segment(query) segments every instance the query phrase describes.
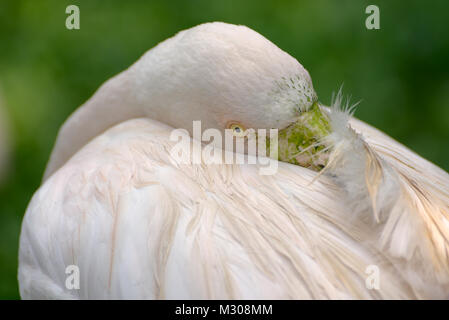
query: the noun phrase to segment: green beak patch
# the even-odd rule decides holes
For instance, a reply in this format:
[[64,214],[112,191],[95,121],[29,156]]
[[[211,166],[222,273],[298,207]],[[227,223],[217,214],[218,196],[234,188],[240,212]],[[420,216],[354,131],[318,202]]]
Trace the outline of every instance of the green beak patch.
[[[278,155],[272,155],[278,160],[302,166],[317,171],[319,171],[326,166],[328,159],[328,151],[324,143],[324,138],[329,135],[331,130],[328,117],[321,109],[316,101],[307,111],[301,113],[297,120],[285,128],[279,131],[278,136]],[[267,139],[267,150],[269,150],[270,143]]]

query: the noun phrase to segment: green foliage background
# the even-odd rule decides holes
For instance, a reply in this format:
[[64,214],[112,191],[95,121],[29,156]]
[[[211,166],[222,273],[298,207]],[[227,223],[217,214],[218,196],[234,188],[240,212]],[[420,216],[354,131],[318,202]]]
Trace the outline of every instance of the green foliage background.
[[[58,129],[65,119],[107,79],[129,66],[147,50],[178,31],[209,21],[221,21],[250,26],[299,60],[309,71],[312,76],[315,88],[322,102],[329,103],[333,92],[344,82],[344,92],[352,95],[353,101],[362,100],[356,112],[356,116],[377,127],[443,168],[449,171],[449,1],[354,1],[282,1],[200,0],[170,1],[30,0],[26,1],[2,0],[0,4],[0,93],[10,121],[12,144],[11,163],[6,180],[0,186],[0,298],[19,298],[16,278],[18,242],[21,220],[32,194],[38,187]],[[379,5],[381,15],[381,29],[376,31],[365,29],[365,7],[370,4]],[[65,7],[70,4],[77,4],[81,12],[81,29],[69,31],[65,27]]]

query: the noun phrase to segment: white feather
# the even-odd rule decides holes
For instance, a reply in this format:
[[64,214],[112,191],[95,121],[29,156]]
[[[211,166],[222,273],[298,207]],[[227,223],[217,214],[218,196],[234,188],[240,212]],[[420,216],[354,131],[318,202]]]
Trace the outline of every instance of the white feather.
[[[279,172],[273,176],[260,176],[256,165],[189,165],[176,163],[168,153],[174,142],[169,141],[170,128],[154,121],[140,119],[126,122],[111,129],[90,143],[49,179],[34,196],[25,217],[21,239],[19,278],[22,298],[63,298],[70,296],[83,299],[92,298],[255,298],[259,299],[278,298],[334,298],[441,298],[447,290],[446,281],[425,283],[418,263],[393,254],[379,245],[380,234],[372,228],[372,223],[347,218],[351,213],[341,200],[344,195],[333,179],[322,176],[310,185],[317,173],[294,165],[279,162]],[[65,289],[64,269],[72,263],[80,266],[81,288],[78,292]],[[367,265],[379,265],[382,277],[380,290],[368,290],[365,285]],[[420,276],[413,278],[408,275],[407,271]],[[429,265],[435,273],[438,267]]]

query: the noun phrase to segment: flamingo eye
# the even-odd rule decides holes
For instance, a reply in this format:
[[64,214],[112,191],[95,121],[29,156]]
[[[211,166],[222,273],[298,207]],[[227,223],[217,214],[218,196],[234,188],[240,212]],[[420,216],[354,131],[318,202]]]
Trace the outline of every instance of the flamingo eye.
[[232,123],[228,125],[228,129],[232,130],[233,135],[237,137],[244,137],[246,134],[246,130],[244,126],[238,123]]

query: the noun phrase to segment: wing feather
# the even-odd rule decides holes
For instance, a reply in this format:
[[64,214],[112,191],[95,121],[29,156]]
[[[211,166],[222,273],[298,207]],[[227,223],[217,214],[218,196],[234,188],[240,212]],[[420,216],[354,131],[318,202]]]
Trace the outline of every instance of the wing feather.
[[[341,188],[325,176],[315,180],[316,172],[286,163],[279,163],[278,172],[272,176],[259,175],[259,165],[195,165],[177,162],[169,153],[175,142],[169,140],[171,128],[149,119],[134,119],[115,126],[88,144],[47,180],[35,194],[27,210],[22,227],[19,270],[20,291],[23,298],[74,298],[78,299],[129,298],[147,299],[164,298],[223,298],[276,299],[280,298],[311,299],[382,298],[395,299],[420,297],[407,278],[400,272],[396,261],[368,238],[372,234],[371,226],[349,219],[350,213],[341,200],[343,196]],[[80,268],[80,290],[70,290],[65,287],[65,268],[72,263]],[[370,290],[366,285],[366,267],[374,264],[381,269],[381,290]],[[186,144],[196,143],[188,139]]]

